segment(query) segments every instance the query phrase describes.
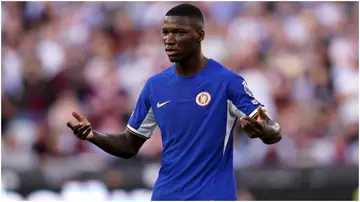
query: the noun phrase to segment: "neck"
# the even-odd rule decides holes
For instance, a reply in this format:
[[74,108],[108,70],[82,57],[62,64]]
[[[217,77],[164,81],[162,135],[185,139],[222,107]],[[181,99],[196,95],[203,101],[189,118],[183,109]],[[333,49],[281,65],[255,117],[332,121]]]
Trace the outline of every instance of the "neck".
[[195,54],[184,60],[179,62],[176,62],[176,71],[179,75],[184,76],[191,76],[201,71],[206,65],[209,59],[204,56],[200,50],[199,54]]

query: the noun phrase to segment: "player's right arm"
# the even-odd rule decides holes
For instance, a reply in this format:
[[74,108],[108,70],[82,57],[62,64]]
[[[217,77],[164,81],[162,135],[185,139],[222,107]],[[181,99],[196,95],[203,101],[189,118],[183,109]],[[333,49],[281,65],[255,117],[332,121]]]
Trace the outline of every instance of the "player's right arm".
[[92,129],[91,124],[85,117],[80,115],[76,112],[72,112],[72,115],[76,118],[79,123],[75,125],[68,121],[67,126],[72,129],[74,135],[83,140],[87,140],[93,143],[106,152],[115,156],[127,159],[132,157],[136,155],[141,147],[145,143],[146,139],[133,135],[127,130],[122,133],[116,134],[108,134],[99,132]]
[[146,84],[139,97],[134,111],[131,116],[126,129],[123,133],[117,134],[107,134],[96,131],[92,129],[91,124],[85,117],[78,114],[79,113],[73,112],[72,115],[78,120],[78,124],[74,125],[69,120],[66,125],[73,130],[74,135],[81,139],[89,141],[96,145],[103,150],[108,153],[122,158],[130,158],[136,155],[144,143],[151,135],[156,126],[155,118],[152,112],[151,107],[149,100],[148,85]]

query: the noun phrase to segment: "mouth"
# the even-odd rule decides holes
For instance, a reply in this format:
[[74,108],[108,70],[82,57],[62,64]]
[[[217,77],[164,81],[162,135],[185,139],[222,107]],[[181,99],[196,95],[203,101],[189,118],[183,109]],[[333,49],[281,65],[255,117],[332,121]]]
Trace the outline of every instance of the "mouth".
[[173,56],[177,54],[178,54],[178,50],[172,49],[166,49],[165,51],[168,56]]

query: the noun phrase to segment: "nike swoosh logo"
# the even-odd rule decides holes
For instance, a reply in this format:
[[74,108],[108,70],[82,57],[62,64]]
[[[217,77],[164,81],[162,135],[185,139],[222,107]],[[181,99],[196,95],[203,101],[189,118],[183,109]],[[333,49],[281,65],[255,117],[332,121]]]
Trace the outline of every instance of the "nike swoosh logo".
[[165,105],[171,101],[165,101],[167,102],[159,103],[158,101],[157,106],[157,108],[159,108]]

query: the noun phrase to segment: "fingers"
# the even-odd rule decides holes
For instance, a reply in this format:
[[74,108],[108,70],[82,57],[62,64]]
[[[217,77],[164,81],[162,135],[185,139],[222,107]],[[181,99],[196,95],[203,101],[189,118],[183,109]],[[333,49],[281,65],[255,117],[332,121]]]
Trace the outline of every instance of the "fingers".
[[258,134],[255,136],[260,137],[262,134],[262,130],[255,126],[251,124],[248,126],[247,126],[246,130],[251,131],[253,133]]
[[74,111],[73,110],[72,114],[74,118],[76,118],[79,123],[75,125],[71,121],[67,121],[66,123],[68,127],[72,130],[74,135],[83,140],[88,139],[89,139],[90,134],[93,135],[91,125],[84,116],[82,116],[76,112]]
[[251,138],[257,138],[262,136],[262,132],[256,127],[251,124],[247,125],[244,129],[245,133]]
[[78,125],[73,126],[73,131],[76,131],[77,132],[81,126],[82,125],[76,124]]
[[72,130],[74,135],[83,140],[86,139],[89,134],[92,130],[91,125],[89,124],[84,125],[81,123],[80,123],[76,125],[75,125],[69,121],[67,121],[67,126]]
[[83,140],[87,139],[88,134],[90,133],[92,129],[91,129],[90,125],[86,126],[82,126],[84,127],[80,128],[78,134],[77,132],[77,137],[78,137]]
[[78,125],[74,127],[73,134],[79,138],[83,140],[87,138],[88,134],[92,131],[92,129],[90,124],[82,126],[79,123]]
[[257,108],[257,112],[258,110],[259,114],[262,110],[262,106],[260,104]]
[[76,132],[80,134],[84,134],[82,133],[90,127],[90,125],[86,125],[84,126],[80,126],[78,130]]
[[250,130],[244,129],[244,131],[248,137],[249,137],[253,139],[254,138],[258,138],[258,136],[254,131]]
[[257,110],[258,108],[258,114],[261,119],[265,119],[266,118],[266,114],[265,113],[263,109],[262,111],[262,106],[258,106]]
[[257,127],[262,127],[261,123],[260,123],[256,120],[250,117],[247,116],[242,119],[244,119],[252,124]]
[[75,125],[74,125],[69,121],[66,122],[66,123],[68,127],[72,130],[74,129]]
[[75,118],[80,122],[82,122],[84,119],[85,118],[76,112],[74,111],[73,110],[72,114],[74,118]]
[[240,118],[239,123],[240,121],[241,128],[245,128],[249,123],[248,121],[243,118]]
[[251,138],[256,138],[260,136],[261,134],[261,130],[260,130],[255,126],[245,119],[243,118],[241,118],[240,121],[241,126],[247,135]]
[[76,131],[82,126],[78,124],[76,125],[73,124],[69,121],[67,121],[67,125],[71,130]]

